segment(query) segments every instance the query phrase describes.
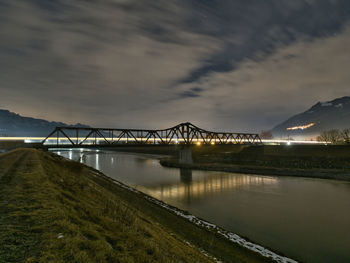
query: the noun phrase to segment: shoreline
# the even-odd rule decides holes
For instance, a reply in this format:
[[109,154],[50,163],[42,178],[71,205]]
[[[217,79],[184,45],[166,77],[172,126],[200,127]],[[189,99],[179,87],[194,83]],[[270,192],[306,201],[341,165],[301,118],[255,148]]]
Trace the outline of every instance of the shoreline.
[[[5,198],[0,207],[5,213],[0,223],[0,229],[6,235],[0,238],[0,243],[7,246],[0,248],[0,260],[15,262],[30,258],[41,263],[40,258],[71,259],[64,262],[81,262],[72,260],[83,255],[90,262],[95,262],[107,256],[115,258],[121,256],[161,258],[171,254],[174,258],[183,258],[178,262],[196,262],[193,257],[205,262],[234,262],[257,263],[268,262],[295,263],[296,261],[270,249],[254,243],[235,234],[156,199],[109,177],[94,168],[66,159],[55,154],[33,149],[18,149],[0,155],[0,183],[2,187],[1,195]],[[134,248],[129,256],[127,247]],[[12,243],[14,239],[18,240],[15,247]]]
[[312,169],[290,168],[267,167],[257,166],[237,165],[233,164],[213,163],[202,163],[184,164],[180,164],[177,160],[173,159],[165,158],[160,159],[160,164],[165,167],[196,170],[213,171],[223,172],[238,173],[260,175],[284,176],[308,178],[329,179],[350,182],[350,171],[348,171],[337,169]]
[[[105,180],[118,187],[122,188],[132,194],[145,200],[162,209],[164,209],[178,218],[184,219],[195,227],[195,226],[219,236],[233,245],[237,245],[242,248],[259,255],[272,262],[285,263],[297,263],[298,261],[289,257],[278,251],[260,244],[256,243],[248,238],[231,232],[220,227],[201,218],[195,216],[186,211],[166,203],[149,195],[112,178],[100,171],[84,164],[90,171],[100,179]],[[150,156],[160,161],[170,157],[163,154],[159,154],[131,151],[125,151],[111,150],[116,152],[120,152],[128,154],[145,155]],[[216,255],[210,254],[208,255],[216,260],[217,260]],[[203,250],[203,254],[207,254],[207,251]]]
[[[344,169],[310,168],[291,168],[268,166],[234,164],[218,162],[205,162],[205,159],[201,163],[184,164],[180,164],[176,156],[174,149],[170,150],[166,147],[154,147],[151,149],[145,150],[138,147],[130,147],[128,148],[116,148],[110,150],[117,152],[128,152],[138,154],[149,154],[156,155],[161,165],[165,167],[180,168],[198,170],[237,173],[260,175],[285,176],[304,178],[311,178],[337,180],[350,182],[350,169]],[[318,157],[325,157],[329,153],[335,156],[339,156],[343,158],[350,157],[350,147],[344,146],[332,146],[325,149],[318,149],[321,147],[310,147],[300,146],[298,151],[303,149],[307,151],[306,156],[314,155]],[[218,147],[216,151],[211,145],[210,147],[193,148],[195,152],[193,154],[196,156],[200,156],[204,154],[209,154],[205,158],[209,158],[212,154],[215,159],[228,152],[232,149],[232,153],[239,152],[245,148],[224,146]],[[289,152],[292,148],[280,146],[275,149],[274,146],[264,146],[259,150],[263,149],[266,150],[269,154],[277,150],[282,152],[282,156],[288,156]],[[291,157],[299,156],[304,158],[304,156],[297,152],[291,155]],[[279,155],[272,155],[271,156],[279,159]],[[259,151],[258,147],[255,151]],[[326,150],[326,154],[322,152]]]
[[126,190],[135,194],[139,195],[149,202],[170,212],[174,214],[178,217],[182,218],[199,227],[206,229],[219,235],[229,241],[235,244],[245,248],[266,258],[280,263],[296,263],[299,262],[282,254],[283,253],[275,252],[271,249],[258,244],[251,241],[247,238],[234,233],[224,229],[218,226],[203,219],[197,217],[185,211],[171,205],[167,204],[162,201],[155,198],[140,191],[125,184],[114,179],[91,167],[89,167],[93,173],[97,175]]

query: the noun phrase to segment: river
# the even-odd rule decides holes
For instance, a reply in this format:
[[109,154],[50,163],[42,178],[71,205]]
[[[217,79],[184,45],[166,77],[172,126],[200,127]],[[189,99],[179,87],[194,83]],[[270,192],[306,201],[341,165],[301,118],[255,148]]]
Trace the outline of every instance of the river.
[[264,246],[283,253],[287,256],[304,262],[330,263],[328,262],[346,263],[350,262],[350,183],[341,181],[291,177],[262,176],[208,171],[194,171],[163,167],[159,164],[158,156],[94,150],[56,150],[55,153],[70,159],[83,162],[87,165],[99,170],[109,176],[154,197],[222,227]]

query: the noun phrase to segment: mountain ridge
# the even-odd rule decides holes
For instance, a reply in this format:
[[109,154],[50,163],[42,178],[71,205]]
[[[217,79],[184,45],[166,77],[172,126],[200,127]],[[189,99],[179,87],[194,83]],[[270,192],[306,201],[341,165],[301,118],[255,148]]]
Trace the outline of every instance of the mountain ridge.
[[36,137],[47,136],[54,128],[58,126],[79,127],[88,127],[90,126],[78,123],[72,125],[61,122],[50,121],[42,119],[30,117],[25,117],[18,114],[5,109],[0,109],[0,136],[32,136]]
[[309,138],[317,136],[323,131],[333,129],[341,129],[350,128],[350,96],[344,96],[330,101],[318,102],[305,111],[295,115],[283,122],[275,126],[271,131],[274,137],[304,137]]

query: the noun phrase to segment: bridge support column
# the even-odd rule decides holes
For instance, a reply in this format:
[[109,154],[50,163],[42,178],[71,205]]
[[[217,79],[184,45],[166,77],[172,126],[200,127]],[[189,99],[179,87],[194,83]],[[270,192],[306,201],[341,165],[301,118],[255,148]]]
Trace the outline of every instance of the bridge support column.
[[191,146],[183,146],[185,147],[181,147],[179,151],[179,163],[182,164],[191,164],[193,163],[192,154],[192,150]]

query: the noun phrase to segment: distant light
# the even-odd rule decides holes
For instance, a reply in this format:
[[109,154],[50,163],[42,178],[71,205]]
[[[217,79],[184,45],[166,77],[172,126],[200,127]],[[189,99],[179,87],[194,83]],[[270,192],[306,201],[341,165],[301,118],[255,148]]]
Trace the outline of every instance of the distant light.
[[197,146],[200,146],[201,144],[202,143],[198,141],[197,144]]
[[215,145],[215,142],[213,141],[212,140],[211,145]]
[[289,141],[288,140],[287,145],[291,145],[291,142]]
[[310,124],[298,126],[292,127],[287,128],[286,130],[302,130],[307,129],[315,125],[315,123],[308,123]]

